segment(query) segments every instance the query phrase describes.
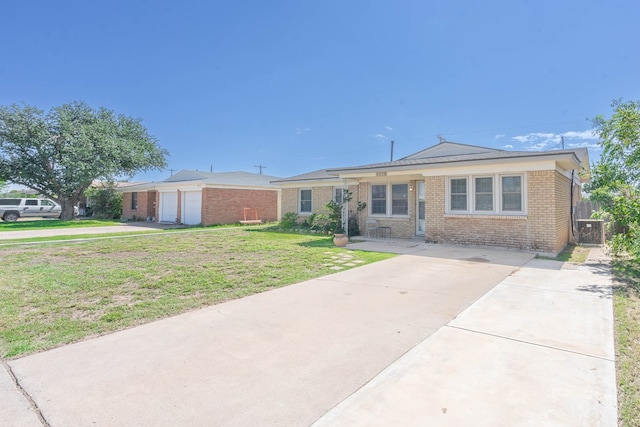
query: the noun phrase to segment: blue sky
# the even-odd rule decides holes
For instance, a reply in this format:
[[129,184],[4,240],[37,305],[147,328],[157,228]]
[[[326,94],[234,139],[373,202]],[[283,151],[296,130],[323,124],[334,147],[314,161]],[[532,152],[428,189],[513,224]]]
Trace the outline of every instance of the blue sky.
[[[395,141],[394,158],[399,158],[438,143],[437,134],[454,142],[518,150],[560,148],[560,136],[564,134],[566,147],[589,145],[592,160],[599,155],[589,119],[599,114],[610,115],[612,99],[640,100],[640,48],[638,44],[639,1],[631,0],[375,1],[107,1],[36,1],[4,3],[0,28],[0,106],[23,102],[46,110],[74,99],[142,119],[145,126],[170,153],[169,168],[259,172],[255,165],[265,165],[264,174],[286,177],[318,169],[388,161],[391,140]],[[135,180],[160,180],[169,176],[169,170],[135,176]]]

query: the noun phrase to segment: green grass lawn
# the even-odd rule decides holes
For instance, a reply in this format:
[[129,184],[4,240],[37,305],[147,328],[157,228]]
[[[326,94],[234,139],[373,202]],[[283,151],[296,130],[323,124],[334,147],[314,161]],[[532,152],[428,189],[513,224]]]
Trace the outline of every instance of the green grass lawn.
[[614,305],[616,344],[616,372],[618,384],[618,409],[620,426],[640,426],[640,264],[636,261],[625,259],[614,259],[613,266],[615,283],[614,294]]
[[590,248],[579,245],[569,245],[562,250],[558,256],[554,258],[542,256],[537,256],[537,258],[542,259],[546,259],[579,264],[584,263],[586,260],[590,251]]
[[276,288],[388,258],[394,255],[336,248],[328,237],[276,233],[237,228],[225,229],[217,228],[186,232],[165,233],[116,239],[6,246],[0,248],[0,356],[11,358],[46,349],[206,306]]
[[64,221],[57,219],[41,219],[37,220],[20,220],[16,222],[10,222],[0,221],[0,233],[4,231],[15,231],[32,230],[57,228],[97,227],[102,226],[120,225],[121,221],[119,220],[109,220],[79,219],[68,221]]

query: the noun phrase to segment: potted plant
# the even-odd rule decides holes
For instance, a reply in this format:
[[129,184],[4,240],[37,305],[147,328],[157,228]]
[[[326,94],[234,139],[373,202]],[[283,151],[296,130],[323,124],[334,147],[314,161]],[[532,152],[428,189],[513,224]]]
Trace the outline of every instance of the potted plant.
[[347,235],[342,227],[338,227],[334,229],[333,234],[334,235],[333,240],[334,244],[339,247],[344,247],[348,243],[349,239]]

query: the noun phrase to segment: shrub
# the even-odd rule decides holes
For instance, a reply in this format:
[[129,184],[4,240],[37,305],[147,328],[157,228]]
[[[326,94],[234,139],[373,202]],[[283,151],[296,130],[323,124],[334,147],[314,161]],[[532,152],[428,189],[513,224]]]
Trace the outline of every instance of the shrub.
[[279,225],[281,229],[289,230],[293,228],[297,225],[298,217],[298,215],[294,212],[289,212],[285,213]]

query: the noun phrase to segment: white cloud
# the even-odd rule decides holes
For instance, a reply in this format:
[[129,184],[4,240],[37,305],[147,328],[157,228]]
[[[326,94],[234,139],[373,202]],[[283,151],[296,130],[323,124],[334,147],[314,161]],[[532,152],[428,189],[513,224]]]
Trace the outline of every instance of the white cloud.
[[513,147],[513,145],[509,144],[506,145],[502,148],[508,149],[512,149]]
[[596,130],[588,130],[584,131],[571,131],[560,134],[566,138],[573,139],[578,139],[597,140],[599,139],[595,131]]
[[586,142],[565,144],[566,148],[587,148],[591,150],[601,150],[602,148],[600,144],[595,142],[588,142],[584,141]]
[[373,135],[374,138],[381,139],[386,139],[387,137],[385,135],[381,134],[377,134]]
[[496,136],[495,134],[495,139],[500,139],[506,136],[505,134],[497,134]]
[[307,132],[311,129],[309,128],[296,128],[295,130],[297,135],[302,134]]
[[[523,145],[525,150],[537,151],[562,148],[562,139],[564,136],[565,144],[565,148],[574,148],[581,147],[598,148],[597,144],[593,142],[599,140],[593,129],[583,131],[569,131],[561,133],[536,132],[512,137],[512,140],[516,141]],[[574,140],[570,143],[567,141]]]
[[387,125],[386,124],[385,129],[386,129],[390,131],[394,130],[393,129],[391,126]]

